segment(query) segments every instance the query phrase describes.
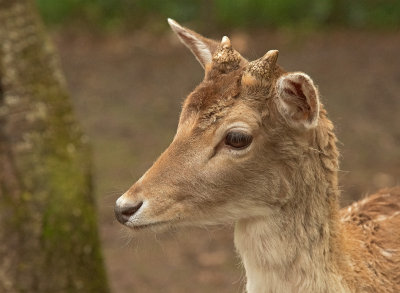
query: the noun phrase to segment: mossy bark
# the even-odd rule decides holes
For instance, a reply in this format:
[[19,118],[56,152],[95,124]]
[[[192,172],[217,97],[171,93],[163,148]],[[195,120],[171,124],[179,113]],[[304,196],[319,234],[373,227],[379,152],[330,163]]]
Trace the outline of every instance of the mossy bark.
[[91,184],[91,171],[90,150],[86,138],[75,121],[56,56],[36,11],[32,0],[0,0],[0,292],[93,292],[100,293],[109,291],[102,259],[98,235],[95,206]]

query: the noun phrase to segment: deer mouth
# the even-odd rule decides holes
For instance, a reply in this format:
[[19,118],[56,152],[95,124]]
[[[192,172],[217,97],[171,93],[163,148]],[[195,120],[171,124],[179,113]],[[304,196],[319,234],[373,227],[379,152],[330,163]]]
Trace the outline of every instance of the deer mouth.
[[160,222],[156,222],[144,224],[137,224],[130,222],[125,223],[125,225],[133,230],[137,230],[137,231],[155,227],[160,228],[170,225],[170,221],[158,221]]

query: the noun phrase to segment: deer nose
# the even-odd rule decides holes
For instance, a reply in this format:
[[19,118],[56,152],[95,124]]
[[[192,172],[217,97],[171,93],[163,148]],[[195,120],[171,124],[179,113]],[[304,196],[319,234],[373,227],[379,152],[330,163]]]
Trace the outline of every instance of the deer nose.
[[141,201],[136,203],[130,204],[126,204],[121,206],[117,203],[115,206],[114,212],[117,219],[120,223],[125,224],[130,218],[132,216],[140,209],[143,204],[143,201]]

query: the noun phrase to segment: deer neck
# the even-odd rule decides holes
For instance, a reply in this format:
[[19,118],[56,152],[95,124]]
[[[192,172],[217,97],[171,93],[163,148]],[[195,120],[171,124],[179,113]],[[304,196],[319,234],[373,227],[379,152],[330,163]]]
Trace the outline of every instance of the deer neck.
[[338,264],[343,262],[343,250],[339,223],[338,218],[338,195],[335,178],[332,182],[321,180],[317,186],[304,184],[296,186],[296,192],[293,196],[294,200],[278,209],[268,212],[266,216],[244,219],[237,222],[235,229],[235,245],[242,259],[246,272],[247,281],[246,288],[248,293],[333,292],[349,292],[339,272]]

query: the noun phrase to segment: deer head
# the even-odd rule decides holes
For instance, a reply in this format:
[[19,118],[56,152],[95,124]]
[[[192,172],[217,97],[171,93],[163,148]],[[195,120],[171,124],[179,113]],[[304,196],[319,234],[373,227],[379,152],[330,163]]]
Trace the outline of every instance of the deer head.
[[124,225],[137,229],[154,226],[223,224],[232,223],[240,219],[263,216],[293,200],[294,189],[291,179],[293,172],[298,172],[303,168],[301,159],[314,144],[314,137],[319,125],[320,108],[318,93],[310,77],[302,72],[287,73],[277,64],[278,50],[271,50],[258,60],[249,62],[234,50],[229,39],[225,37],[219,42],[208,39],[188,29],[169,19],[170,26],[180,39],[192,52],[203,67],[205,72],[204,79],[186,99],[182,109],[176,134],[170,145],[147,172],[125,193],[117,200],[115,210],[117,219]]

